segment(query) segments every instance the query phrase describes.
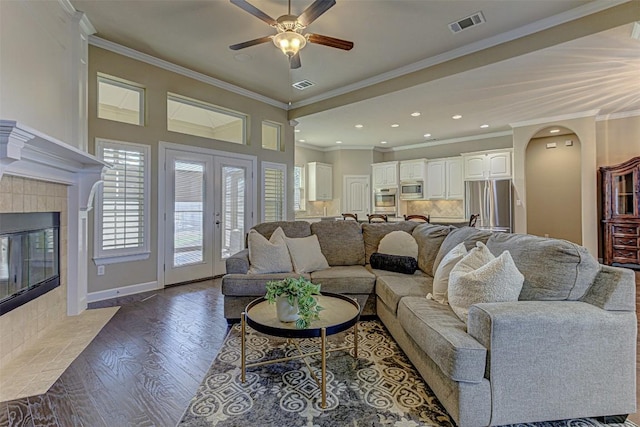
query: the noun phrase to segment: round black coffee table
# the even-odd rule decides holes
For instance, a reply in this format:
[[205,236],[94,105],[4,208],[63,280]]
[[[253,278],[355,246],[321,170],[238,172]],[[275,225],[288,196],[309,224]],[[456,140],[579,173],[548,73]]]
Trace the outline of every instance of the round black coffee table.
[[[321,407],[326,409],[326,356],[330,351],[347,350],[353,348],[355,358],[357,358],[358,341],[357,326],[360,315],[360,307],[357,301],[343,295],[323,292],[316,297],[318,304],[324,308],[319,314],[320,318],[312,322],[309,328],[297,329],[294,322],[282,322],[277,319],[275,304],[271,304],[263,298],[259,298],[248,304],[245,310],[241,315],[241,379],[244,384],[247,368],[299,359],[303,359],[313,377],[321,389]],[[288,357],[248,364],[246,362],[246,325],[259,332],[277,337],[298,339],[320,337],[320,351],[306,353],[294,342],[299,354]],[[353,327],[354,345],[327,350],[326,337],[344,331]],[[306,359],[307,357],[321,354],[321,382],[317,378]]]

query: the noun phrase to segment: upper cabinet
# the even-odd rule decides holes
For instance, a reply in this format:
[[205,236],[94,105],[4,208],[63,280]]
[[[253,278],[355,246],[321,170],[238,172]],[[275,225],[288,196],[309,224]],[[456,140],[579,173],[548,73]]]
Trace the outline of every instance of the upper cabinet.
[[427,163],[426,159],[415,159],[417,160],[401,161],[400,164],[400,181],[424,181],[426,176],[426,168]]
[[332,165],[318,162],[311,162],[307,164],[308,176],[308,201],[323,201],[332,200]]
[[511,178],[511,151],[506,150],[504,151],[495,151],[484,153],[475,153],[463,154],[464,164],[464,180],[477,180],[490,179]]
[[398,187],[398,161],[391,161],[393,162],[376,163],[372,165],[373,187],[375,188]]
[[464,194],[463,187],[462,158],[453,158],[449,159],[440,159],[428,161],[427,166],[427,177],[425,185],[426,191],[425,198],[430,200],[441,199],[462,199]]

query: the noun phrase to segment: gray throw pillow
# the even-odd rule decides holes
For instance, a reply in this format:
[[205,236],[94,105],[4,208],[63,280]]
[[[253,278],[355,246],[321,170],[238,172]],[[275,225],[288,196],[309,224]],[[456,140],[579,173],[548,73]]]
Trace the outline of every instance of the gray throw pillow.
[[417,259],[419,268],[428,275],[434,276],[435,271],[434,266],[434,261],[443,242],[452,229],[450,226],[437,225],[426,223],[418,225],[414,230],[412,234],[418,245],[418,255]]
[[250,265],[248,274],[260,274],[290,272],[292,271],[292,264],[288,249],[284,239],[284,232],[279,227],[272,233],[270,241],[254,229],[250,230],[248,234],[248,245]]

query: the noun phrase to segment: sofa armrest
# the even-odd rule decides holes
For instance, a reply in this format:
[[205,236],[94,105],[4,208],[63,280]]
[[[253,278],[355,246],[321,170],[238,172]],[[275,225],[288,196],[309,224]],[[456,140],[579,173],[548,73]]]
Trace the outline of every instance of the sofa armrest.
[[469,310],[468,333],[488,349],[486,377],[490,380],[493,406],[492,425],[498,425],[540,420],[632,413],[636,411],[636,356],[637,320],[635,311],[608,311],[587,303],[578,301],[520,301],[504,303],[486,303],[473,305]]
[[250,265],[248,251],[248,249],[245,249],[227,258],[225,262],[226,266],[226,274],[245,274],[248,272]]
[[589,288],[581,300],[606,310],[635,311],[636,297],[636,290],[635,275],[633,271],[629,269],[603,265],[597,275],[593,283]]

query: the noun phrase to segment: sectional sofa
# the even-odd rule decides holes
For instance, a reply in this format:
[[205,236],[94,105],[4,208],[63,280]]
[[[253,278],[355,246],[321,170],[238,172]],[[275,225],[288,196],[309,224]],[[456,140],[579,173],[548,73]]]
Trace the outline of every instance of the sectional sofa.
[[[637,321],[635,310],[635,277],[631,270],[600,265],[584,248],[566,241],[518,234],[492,233],[468,227],[458,228],[410,222],[361,224],[351,221],[323,221],[311,224],[301,221],[261,223],[254,228],[267,238],[280,226],[288,238],[316,235],[330,268],[305,274],[312,282],[321,283],[323,291],[343,293],[357,299],[364,315],[379,317],[457,424],[461,427],[499,425],[584,417],[614,416],[636,412],[636,359]],[[470,250],[477,242],[483,242],[496,257],[507,249],[524,280],[518,301],[476,304],[469,308],[467,324],[448,306],[425,297],[432,291],[433,275],[446,254],[461,243]],[[264,295],[266,281],[297,275],[293,273],[248,274],[250,266],[247,249],[227,259],[227,271],[222,284],[225,318],[236,321],[249,301]],[[397,229],[412,234],[418,245],[418,270],[411,275],[373,269],[368,262],[384,235]]]

